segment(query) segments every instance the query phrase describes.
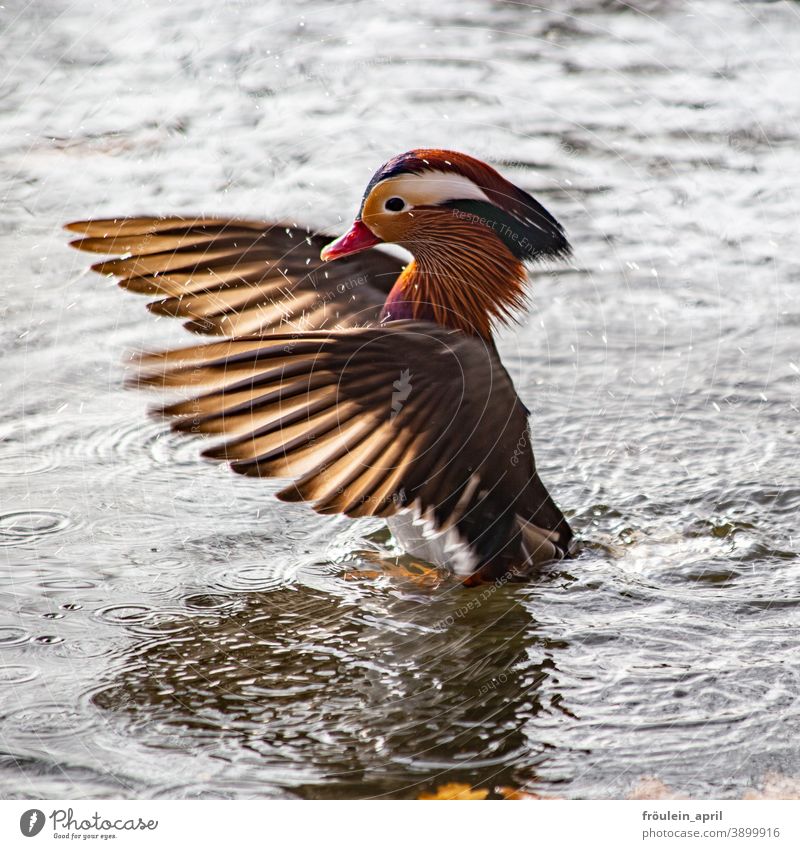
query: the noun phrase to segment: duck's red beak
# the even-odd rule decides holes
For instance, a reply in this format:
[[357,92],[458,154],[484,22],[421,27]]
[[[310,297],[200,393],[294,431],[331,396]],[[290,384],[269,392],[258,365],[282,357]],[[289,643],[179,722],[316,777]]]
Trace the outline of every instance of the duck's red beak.
[[320,256],[323,261],[333,260],[359,252],[382,242],[361,220],[356,220],[348,231],[337,239],[326,246],[322,250]]

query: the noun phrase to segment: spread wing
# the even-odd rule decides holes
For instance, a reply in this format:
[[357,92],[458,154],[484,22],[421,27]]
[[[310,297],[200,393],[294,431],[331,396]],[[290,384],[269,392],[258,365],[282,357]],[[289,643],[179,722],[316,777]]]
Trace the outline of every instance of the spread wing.
[[284,501],[311,501],[316,511],[354,516],[388,516],[413,505],[439,529],[455,527],[483,561],[502,553],[520,520],[532,514],[524,502],[544,491],[535,474],[525,411],[494,349],[481,340],[425,322],[400,321],[381,327],[244,337],[167,352],[142,355],[139,384],[183,390],[189,397],[162,408],[178,431],[219,435],[224,440],[204,453],[209,457],[228,461],[237,473],[262,477],[291,478],[295,481],[278,494]]
[[66,228],[83,237],[70,243],[77,249],[117,257],[91,266],[97,272],[118,277],[121,288],[156,297],[147,307],[156,314],[187,318],[186,328],[194,332],[227,336],[268,333],[278,329],[308,330],[362,326],[377,323],[386,296],[403,267],[400,260],[374,248],[329,264],[320,262],[320,249],[335,237],[284,224],[238,219],[164,217],[139,217],[73,222]]

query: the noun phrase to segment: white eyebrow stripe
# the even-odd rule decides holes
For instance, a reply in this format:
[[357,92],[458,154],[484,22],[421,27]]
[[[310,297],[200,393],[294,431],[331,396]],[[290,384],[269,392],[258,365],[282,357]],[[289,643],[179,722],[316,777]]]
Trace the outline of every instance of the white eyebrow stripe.
[[450,172],[445,172],[431,169],[420,173],[404,174],[382,181],[382,185],[388,186],[412,206],[435,205],[449,201],[470,199],[492,203],[483,190],[467,177]]

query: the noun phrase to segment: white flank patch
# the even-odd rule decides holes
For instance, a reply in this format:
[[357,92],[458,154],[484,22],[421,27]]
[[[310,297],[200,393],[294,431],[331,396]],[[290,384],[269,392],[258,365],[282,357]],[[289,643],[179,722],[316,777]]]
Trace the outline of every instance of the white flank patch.
[[388,518],[387,523],[395,539],[406,553],[437,566],[452,569],[457,576],[466,577],[473,574],[478,564],[478,559],[455,527],[437,531],[431,522],[422,517],[416,509],[408,509]]

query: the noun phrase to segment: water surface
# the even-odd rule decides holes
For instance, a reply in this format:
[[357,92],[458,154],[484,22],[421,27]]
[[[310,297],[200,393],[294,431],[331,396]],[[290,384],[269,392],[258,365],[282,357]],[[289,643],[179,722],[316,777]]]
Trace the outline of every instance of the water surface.
[[[799,102],[800,7],[795,3],[557,1],[546,6],[483,2],[299,3],[190,1],[165,5],[7,0],[0,13],[0,197],[2,407],[0,419],[0,795],[7,797],[412,797],[445,781],[522,786],[546,795],[603,798],[625,795],[645,775],[697,797],[737,797],[771,772],[799,775],[800,600],[798,434],[800,398]],[[142,301],[87,271],[87,257],[69,251],[60,224],[76,218],[137,213],[196,212],[278,216],[340,231],[374,169],[393,153],[416,146],[449,146],[483,157],[536,195],[564,222],[575,248],[575,262],[534,274],[532,312],[500,339],[503,355],[533,417],[536,452],[543,476],[584,540],[584,554],[530,584],[479,590],[367,572],[388,543],[379,521],[352,523],[273,500],[275,485],[241,478],[199,460],[197,446],[146,417],[147,397],[122,390],[124,350],[184,342],[182,329],[145,313]]]

